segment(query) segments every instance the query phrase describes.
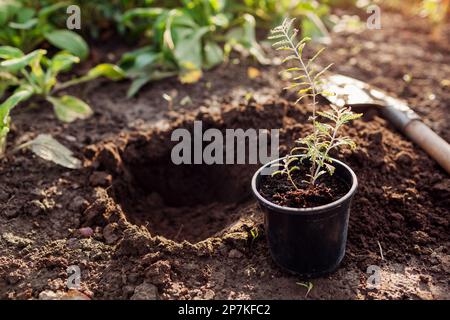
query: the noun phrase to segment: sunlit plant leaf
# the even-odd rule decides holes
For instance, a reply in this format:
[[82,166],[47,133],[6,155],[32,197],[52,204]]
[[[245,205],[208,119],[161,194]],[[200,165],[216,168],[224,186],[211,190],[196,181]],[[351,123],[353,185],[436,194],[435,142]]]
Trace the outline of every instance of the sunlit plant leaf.
[[72,169],[80,169],[82,166],[81,161],[73,156],[73,152],[53,138],[51,135],[45,134],[41,134],[31,141],[30,141],[19,147],[20,148],[28,148],[35,154],[45,160],[50,161],[67,168]]
[[53,104],[54,109],[55,113],[59,120],[66,122],[72,122],[78,119],[85,119],[91,116],[93,113],[92,109],[83,101],[73,96],[66,95],[61,97],[47,97],[47,100]]

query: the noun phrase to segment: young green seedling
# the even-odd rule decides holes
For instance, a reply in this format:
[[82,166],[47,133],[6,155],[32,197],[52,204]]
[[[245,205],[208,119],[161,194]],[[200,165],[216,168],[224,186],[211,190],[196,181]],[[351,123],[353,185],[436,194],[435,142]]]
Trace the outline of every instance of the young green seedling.
[[52,22],[56,16],[68,17],[64,14],[67,8],[72,2],[59,1],[49,5],[45,3],[33,1],[8,1],[0,1],[0,45],[6,45],[16,47],[27,53],[39,46],[42,42],[46,41],[55,47],[69,52],[84,60],[87,57],[89,52],[88,46],[81,36],[74,32],[66,29],[60,29]]
[[[299,165],[292,165],[308,159],[309,165],[309,173],[305,181],[311,186],[315,185],[318,178],[327,172],[331,175],[334,173],[335,168],[332,164],[332,160],[329,154],[333,149],[338,149],[343,146],[348,146],[353,150],[357,145],[348,137],[339,135],[339,131],[343,125],[362,116],[362,114],[354,114],[350,108],[339,108],[331,104],[331,110],[323,111],[317,111],[317,99],[319,95],[328,95],[332,94],[321,90],[322,76],[332,65],[331,64],[320,70],[313,62],[325,49],[319,50],[313,57],[308,60],[303,56],[303,51],[310,38],[304,38],[298,42],[297,37],[298,31],[292,27],[294,19],[286,19],[281,25],[271,30],[269,38],[276,41],[272,46],[277,50],[283,50],[289,52],[288,56],[284,58],[283,62],[294,61],[296,65],[283,71],[293,73],[292,83],[286,89],[296,88],[299,96],[296,103],[307,97],[311,98],[312,112],[310,119],[313,125],[313,132],[307,136],[296,141],[300,146],[293,148],[290,153],[291,157],[285,159],[282,163],[274,165],[281,168],[272,175],[281,174],[285,175],[297,191],[298,186],[292,177],[293,172],[300,170]],[[329,121],[320,123],[319,116]]]
[[102,64],[98,65],[92,69],[84,76],[62,83],[58,82],[57,76],[62,72],[70,70],[74,63],[78,63],[80,59],[72,54],[65,52],[60,52],[51,58],[47,58],[45,50],[39,49],[25,55],[22,51],[16,48],[3,45],[0,49],[0,100],[6,91],[11,88],[16,88],[15,91],[0,104],[0,156],[4,154],[5,149],[6,139],[10,126],[10,111],[21,102],[26,100],[33,96],[39,96],[47,100],[53,105],[56,116],[62,121],[67,122],[71,122],[77,119],[84,119],[92,115],[92,110],[85,102],[73,96],[68,95],[58,96],[54,95],[57,91],[67,87],[94,79],[100,76],[104,76],[116,81],[123,77],[123,71],[115,65],[107,64]]
[[256,39],[255,32],[255,18],[250,14],[237,10],[231,10],[227,5],[218,5],[211,1],[183,1],[174,8],[168,7],[159,7],[134,8],[127,11],[122,15],[121,24],[133,34],[145,32],[151,37],[151,45],[126,53],[122,59],[121,66],[133,81],[128,92],[128,96],[133,96],[148,82],[170,76],[177,75],[182,83],[191,83],[196,82],[202,77],[202,70],[206,70],[218,65],[227,59],[232,49],[246,55],[252,55],[261,63],[269,63]]

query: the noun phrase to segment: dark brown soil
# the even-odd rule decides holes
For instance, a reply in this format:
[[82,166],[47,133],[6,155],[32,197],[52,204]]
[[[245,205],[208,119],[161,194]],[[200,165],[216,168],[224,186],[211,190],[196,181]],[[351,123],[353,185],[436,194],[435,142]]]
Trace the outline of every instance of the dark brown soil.
[[[309,172],[309,167],[301,166],[300,170],[292,172],[291,176],[297,188],[290,182],[285,174],[277,174],[273,176],[263,176],[260,189],[259,191],[264,198],[278,205],[296,208],[311,208],[331,203],[341,198],[350,190],[349,186],[335,175],[331,175],[321,176],[314,185],[311,185],[304,179]],[[292,163],[293,166],[299,164]]]
[[[298,137],[310,131],[307,107],[293,105],[294,98],[280,91],[285,83],[279,79],[279,68],[271,66],[262,67],[246,60],[239,64],[228,64],[207,72],[198,84],[180,85],[175,78],[149,85],[134,99],[125,99],[128,83],[93,82],[71,92],[89,102],[95,111],[93,118],[66,125],[56,121],[49,105],[41,104],[36,109],[27,105],[14,111],[9,147],[42,133],[50,133],[74,151],[84,164],[83,170],[68,170],[36,158],[29,151],[23,151],[0,161],[0,299],[31,299],[82,295],[95,299],[134,299],[144,296],[163,299],[304,299],[306,291],[298,278],[282,271],[272,262],[265,240],[262,215],[250,194],[250,180],[257,167],[244,165],[207,167],[172,166],[167,160],[171,150],[170,135],[174,128],[192,128],[193,120],[201,120],[214,128],[281,128],[282,155],[286,153]],[[347,152],[337,157],[351,166],[358,176],[359,188],[351,207],[346,255],[339,271],[327,277],[312,280],[313,288],[307,298],[320,299],[449,299],[448,281],[450,270],[449,233],[450,177],[430,158],[376,114],[367,113],[364,119],[355,121],[344,133],[356,139],[359,148],[353,153]],[[424,121],[446,140],[450,141],[449,114],[450,89],[447,82],[450,71],[450,41],[435,43],[423,20],[408,20],[399,15],[383,12],[383,30],[366,30],[359,34],[335,34],[330,49],[325,52],[320,63],[335,62],[337,71],[364,80],[406,100],[412,108],[424,117]],[[82,287],[76,292],[67,290],[67,266],[80,266]],[[381,282],[375,290],[368,287],[368,266],[380,267]],[[254,80],[247,76],[248,66],[257,67],[262,73]],[[169,111],[164,92],[174,97],[173,111]],[[412,75],[412,81],[404,81],[404,74]],[[191,102],[180,104],[187,95]]]

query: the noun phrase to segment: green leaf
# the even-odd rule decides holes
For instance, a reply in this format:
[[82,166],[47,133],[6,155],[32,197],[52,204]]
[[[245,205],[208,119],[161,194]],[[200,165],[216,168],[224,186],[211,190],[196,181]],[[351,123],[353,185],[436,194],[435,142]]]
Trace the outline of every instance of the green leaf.
[[229,31],[226,35],[227,42],[232,46],[234,50],[238,51],[244,54],[250,54],[256,58],[260,64],[269,64],[270,60],[266,58],[262,49],[256,40],[255,31],[255,19],[252,15],[248,14],[244,14],[242,17],[243,21],[242,25],[234,28]]
[[145,47],[144,51],[143,48],[124,54],[120,62],[120,66],[126,71],[127,75],[132,74],[138,74],[146,71],[143,69],[150,67],[155,64],[162,59],[162,54],[160,51],[159,53],[155,52],[149,47]]
[[79,63],[80,59],[78,57],[71,54],[67,52],[59,52],[51,59],[50,63],[50,67],[53,73],[56,74],[60,72],[61,71],[66,71],[70,69],[73,64],[78,63]]
[[204,47],[205,58],[205,62],[204,64],[206,68],[211,68],[223,62],[224,58],[224,56],[222,48],[217,44],[212,41],[207,41]]
[[282,63],[284,63],[288,61],[296,59],[298,60],[298,57],[295,55],[290,55],[286,57],[282,60]]
[[309,60],[307,66],[307,67],[311,66],[311,65],[315,60],[325,49],[326,48],[321,48],[321,49],[317,51],[315,55],[310,59]]
[[329,119],[333,121],[336,121],[336,118],[332,113],[325,111],[326,112],[318,111],[316,113],[321,116],[325,118]]
[[127,93],[127,97],[129,98],[133,96],[146,84],[151,81],[159,80],[162,79],[176,75],[177,73],[173,71],[159,71],[155,70],[149,74],[141,77],[139,77],[133,80],[132,83],[129,88]]
[[140,77],[133,80],[127,92],[127,96],[128,98],[132,97],[146,84],[151,81],[150,78],[151,77],[145,76],[141,77]]
[[24,53],[19,49],[14,47],[8,46],[0,46],[0,58],[7,60],[10,59],[19,58],[24,56]]
[[200,69],[202,65],[202,37],[209,31],[209,27],[203,27],[196,29],[176,28],[174,32],[179,32],[183,29],[189,32],[184,32],[184,36],[176,41],[175,46],[174,52],[174,56],[179,66],[182,67],[185,65],[193,65],[196,69]]
[[7,125],[8,117],[11,110],[22,101],[26,100],[26,99],[30,98],[33,93],[33,90],[29,87],[19,87],[12,95],[1,104],[0,105],[0,127]]
[[351,150],[354,150],[356,147],[356,143],[351,139],[347,137],[343,137],[345,138],[339,138],[337,143],[334,144],[334,147],[339,147],[337,146],[345,145],[349,146]]
[[85,119],[91,116],[93,113],[92,109],[84,102],[73,96],[66,95],[58,98],[54,97],[47,97],[47,100],[53,104],[54,110],[57,118],[64,122],[72,122],[78,119]]
[[40,49],[32,52],[24,56],[7,60],[0,62],[0,71],[3,71],[16,72],[28,65],[32,64],[33,61],[41,59],[42,56],[46,54],[45,50]]
[[81,161],[73,156],[73,152],[60,143],[56,140],[50,135],[46,134],[41,134],[31,141],[30,141],[19,147],[19,148],[23,148],[28,147],[35,154],[45,160],[53,162],[66,168],[73,169],[80,169],[82,166]]
[[324,39],[325,41],[329,41],[329,34],[326,28],[321,20],[313,11],[308,11],[310,12],[306,12],[306,19],[302,19],[301,25],[302,35],[307,36],[314,39]]
[[53,45],[58,48],[65,50],[77,56],[81,59],[85,59],[89,53],[89,49],[87,44],[80,35],[72,31],[68,30],[53,30],[55,31],[48,32],[44,34],[45,38]]
[[294,157],[291,157],[286,160],[285,161],[285,166],[288,166],[292,163],[298,161],[298,158]]
[[297,166],[292,166],[294,167],[289,168],[289,170],[288,170],[290,174],[293,172],[298,171],[301,169]]
[[7,72],[0,72],[0,98],[1,100],[6,90],[8,90],[9,87],[19,85],[20,83],[19,79],[12,74]]
[[331,63],[324,68],[318,73],[314,76],[313,81],[315,81],[321,77],[332,65],[333,67],[333,63]]
[[102,76],[110,79],[114,81],[120,80],[124,78],[125,77],[125,73],[121,68],[116,65],[104,63],[105,64],[100,64],[91,69],[84,78],[86,77],[87,79],[91,80]]
[[331,176],[332,174],[333,176],[335,169],[335,167],[333,165],[326,163],[324,163],[324,165]]
[[70,2],[60,1],[52,5],[46,6],[39,10],[39,11],[37,15],[39,19],[43,20],[48,18],[48,16],[56,11],[61,9],[65,9],[71,4]]
[[285,172],[281,170],[277,170],[279,171],[274,171],[271,175],[272,177],[279,174],[283,175]]
[[329,132],[334,128],[331,127],[327,124],[323,124],[319,122],[315,121],[314,124],[315,127],[321,132],[328,136],[330,136]]
[[363,114],[361,113],[357,113],[349,112],[341,116],[341,118],[339,119],[342,124],[346,123],[352,120],[358,119],[358,118],[362,117]]
[[9,23],[8,26],[13,29],[24,30],[28,30],[34,28],[38,23],[38,19],[36,18],[34,18],[22,23],[12,22]]
[[307,94],[308,92],[312,91],[312,88],[310,87],[308,88],[302,89],[297,92],[299,95]]
[[36,10],[32,8],[27,7],[23,7],[19,9],[21,10],[16,11],[15,13],[17,20],[15,20],[19,23],[24,23],[34,18],[36,13]]
[[292,83],[288,86],[283,88],[283,90],[289,90],[295,88],[299,86],[308,86],[309,89],[310,87],[309,83],[305,82],[294,82]]
[[136,8],[128,10],[122,15],[121,20],[121,22],[129,27],[133,28],[134,24],[132,20],[136,18],[148,20],[156,18],[160,15],[165,11],[165,9],[159,8]]

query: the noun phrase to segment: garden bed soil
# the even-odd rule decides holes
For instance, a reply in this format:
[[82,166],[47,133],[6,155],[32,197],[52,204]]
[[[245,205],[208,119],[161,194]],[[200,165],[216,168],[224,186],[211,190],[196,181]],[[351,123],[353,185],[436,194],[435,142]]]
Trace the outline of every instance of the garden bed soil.
[[[83,160],[84,168],[76,171],[65,169],[35,157],[28,151],[21,151],[2,160],[0,166],[0,299],[90,298],[95,299],[157,299],[304,299],[307,291],[301,280],[280,270],[271,259],[265,240],[262,215],[250,193],[250,179],[258,166],[175,166],[169,161],[171,148],[170,135],[174,128],[191,128],[196,119],[213,128],[282,128],[280,135],[284,154],[297,138],[312,128],[307,123],[308,111],[303,105],[295,106],[291,95],[280,92],[285,83],[278,78],[279,67],[263,67],[248,61],[237,64],[230,63],[205,73],[201,81],[192,85],[180,85],[174,78],[146,86],[137,98],[125,99],[128,83],[94,82],[70,91],[88,102],[96,112],[91,119],[64,125],[56,120],[48,104],[33,102],[13,111],[13,129],[9,137],[9,148],[40,133],[49,133],[73,150]],[[356,121],[345,133],[353,137],[359,146],[354,153],[346,152],[338,157],[353,168],[358,177],[359,188],[351,207],[346,255],[339,270],[330,276],[312,280],[313,288],[306,298],[319,299],[351,299],[390,298],[435,299],[450,298],[448,287],[450,270],[449,237],[450,178],[438,165],[379,116],[367,112],[364,118]],[[449,117],[450,32],[444,32],[447,40],[436,44],[423,20],[409,20],[397,14],[383,12],[382,30],[367,30],[358,34],[335,34],[329,49],[322,56],[320,63],[335,62],[335,71],[364,80],[406,100],[438,134],[450,142]],[[81,289],[67,292],[67,268],[73,264],[81,268]],[[368,286],[368,268],[375,265],[381,269],[381,281],[376,289]],[[258,68],[260,75],[252,79],[247,76],[247,67]],[[172,94],[174,102],[171,111],[162,94]],[[107,54],[97,49],[97,55],[104,58]]]

